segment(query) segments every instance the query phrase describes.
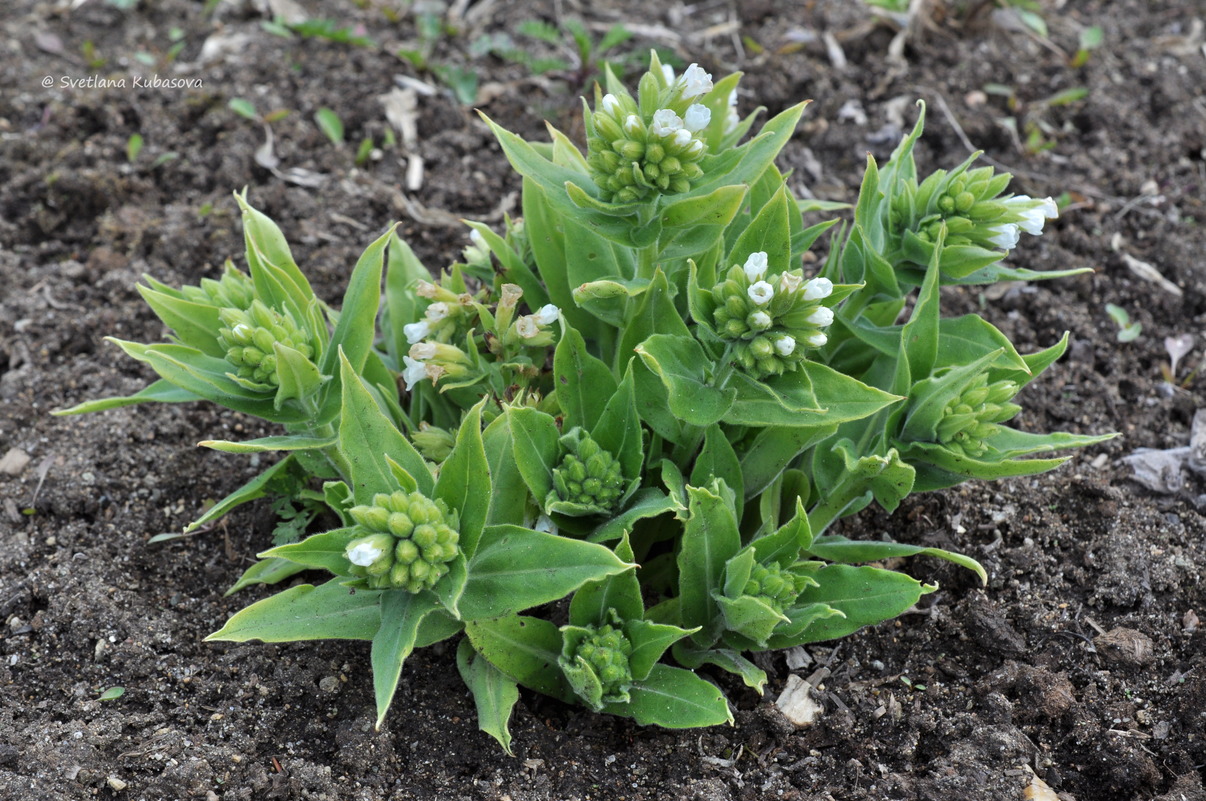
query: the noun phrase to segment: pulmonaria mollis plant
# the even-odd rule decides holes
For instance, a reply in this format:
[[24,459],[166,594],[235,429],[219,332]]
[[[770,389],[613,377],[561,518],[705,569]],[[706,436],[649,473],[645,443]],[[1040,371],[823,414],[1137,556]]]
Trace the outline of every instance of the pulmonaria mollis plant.
[[[279,641],[342,637],[369,641],[379,724],[391,702],[405,661],[413,649],[456,637],[460,672],[475,697],[481,726],[509,750],[508,720],[521,686],[590,709],[667,727],[705,726],[733,720],[725,694],[709,677],[726,670],[758,690],[767,679],[750,654],[838,638],[900,614],[936,587],[880,565],[890,557],[925,555],[948,559],[986,577],[970,557],[909,544],[855,540],[828,531],[830,524],[874,502],[892,512],[909,493],[1052,469],[1066,458],[1034,455],[1093,444],[1106,436],[1031,433],[1010,427],[1018,392],[1063,354],[1068,337],[1034,354],[1020,354],[1002,332],[977,315],[942,317],[940,287],[1074,275],[1030,270],[1008,262],[1020,232],[1037,235],[1057,211],[1053,202],[1008,193],[1009,176],[966,163],[919,180],[912,153],[922,120],[883,166],[870,160],[850,224],[803,222],[823,206],[795,198],[773,160],[792,136],[805,105],[792,106],[753,131],[757,113],[735,118],[736,74],[717,81],[695,64],[677,76],[654,58],[634,95],[610,74],[585,109],[586,153],[555,129],[550,143],[530,143],[486,120],[523,182],[522,215],[497,231],[475,222],[461,259],[434,275],[391,230],[372,244],[355,266],[339,312],[316,299],[276,226],[238,197],[245,216],[247,274],[228,266],[222,278],[175,290],[151,279],[139,290],[172,333],[164,344],[116,343],[161,376],[134,396],[85,403],[69,412],[94,411],[130,403],[207,400],[281,424],[283,433],[247,442],[209,441],[203,445],[232,452],[283,451],[286,457],[206,512],[196,526],[264,494],[293,494],[326,506],[335,527],[267,549],[234,587],[273,584],[303,572],[326,580],[295,584],[238,612],[210,639]],[[827,259],[804,259],[814,241],[831,234]]]

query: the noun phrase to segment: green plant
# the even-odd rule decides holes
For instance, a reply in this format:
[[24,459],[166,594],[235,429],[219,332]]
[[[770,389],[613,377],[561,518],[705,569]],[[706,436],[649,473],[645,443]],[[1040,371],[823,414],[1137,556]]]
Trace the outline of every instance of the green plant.
[[143,138],[140,134],[135,133],[128,138],[126,146],[126,154],[127,160],[131,165],[136,161],[143,148],[144,142]]
[[1083,67],[1088,61],[1093,51],[1100,47],[1104,40],[1104,32],[1100,26],[1089,26],[1080,31],[1078,49],[1070,61],[1070,65],[1075,68]]
[[1116,335],[1117,342],[1130,342],[1135,340],[1142,334],[1142,325],[1137,322],[1132,322],[1127,311],[1121,307],[1111,303],[1107,303],[1105,309],[1108,315],[1115,321],[1119,329]]
[[276,17],[272,20],[260,23],[264,30],[275,35],[285,38],[320,39],[339,44],[349,44],[354,46],[374,48],[378,45],[359,28],[341,26],[331,19],[309,19],[295,23],[288,23],[280,17]]
[[[114,342],[161,377],[136,395],[83,403],[66,414],[134,403],[208,400],[280,424],[285,433],[244,442],[208,441],[202,445],[229,452],[285,451],[286,457],[202,514],[192,531],[255,497],[301,493],[328,506],[337,527],[267,549],[234,588],[275,583],[303,571],[319,571],[324,583],[296,585],[240,610],[209,639],[282,641],[335,638],[369,640],[379,724],[389,707],[405,660],[414,649],[460,635],[456,663],[475,699],[481,726],[509,750],[508,720],[520,686],[592,709],[666,727],[706,726],[733,720],[726,697],[699,669],[727,670],[759,690],[768,678],[748,654],[837,638],[904,612],[936,586],[872,563],[903,556],[938,556],[987,576],[969,556],[902,543],[859,541],[828,531],[832,522],[875,503],[892,512],[909,493],[1053,469],[1064,457],[1030,458],[1039,453],[1091,445],[1108,436],[1025,433],[1003,425],[1020,410],[1014,396],[1064,352],[1069,338],[1034,354],[1020,354],[1003,334],[979,316],[941,317],[940,287],[1067,276],[1084,271],[1039,272],[1003,263],[1022,232],[1038,235],[1056,211],[1053,201],[1005,194],[1010,177],[966,162],[919,180],[912,154],[922,119],[882,167],[870,159],[851,223],[805,225],[800,211],[818,206],[795,199],[773,160],[796,129],[804,103],[773,116],[747,141],[756,118],[730,119],[737,74],[716,82],[695,64],[675,78],[654,55],[634,97],[610,71],[584,111],[587,154],[554,129],[552,143],[530,143],[487,120],[523,184],[523,219],[508,219],[501,233],[476,222],[463,255],[436,279],[390,229],[369,246],[356,265],[338,313],[316,299],[276,226],[241,197],[248,267],[177,290],[150,279],[139,291],[174,334],[168,343]],[[829,232],[830,256],[812,277],[799,268],[805,251]]]
[[314,115],[315,122],[324,135],[336,146],[342,146],[344,142],[344,127],[342,121],[336,112],[329,108],[322,107]]

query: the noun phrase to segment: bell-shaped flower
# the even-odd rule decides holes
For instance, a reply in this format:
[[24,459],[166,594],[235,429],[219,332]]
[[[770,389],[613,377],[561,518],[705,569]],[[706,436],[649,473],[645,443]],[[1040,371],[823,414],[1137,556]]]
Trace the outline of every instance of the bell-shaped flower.
[[811,301],[823,299],[832,294],[833,288],[832,282],[828,278],[818,277],[809,280],[805,285],[804,300]]
[[666,108],[654,112],[649,130],[654,136],[666,138],[674,135],[676,131],[683,130],[683,121],[673,110]]
[[760,281],[765,277],[768,267],[768,254],[764,251],[750,253],[744,265],[743,269],[748,280],[752,283]]
[[686,129],[693,133],[701,131],[709,125],[711,118],[711,113],[710,109],[700,104],[693,104],[688,108],[683,117],[683,124]]
[[431,331],[431,325],[430,321],[425,319],[414,323],[407,324],[403,326],[403,332],[407,340],[408,344],[413,345],[419,343],[427,337]]
[[682,88],[681,96],[685,99],[692,99],[705,94],[713,89],[712,75],[701,68],[698,64],[692,63],[684,72],[679,82]]
[[747,291],[748,296],[754,304],[759,306],[767,304],[774,296],[774,289],[768,282],[760,280],[752,284]]
[[1016,247],[1019,241],[1019,227],[1017,224],[1008,223],[989,227],[992,235],[987,238],[989,242],[1005,250],[1010,250]]
[[415,359],[408,355],[403,355],[403,360],[404,368],[402,372],[402,377],[405,383],[405,387],[407,391],[412,391],[415,385],[420,381],[427,378],[426,366],[423,362]]

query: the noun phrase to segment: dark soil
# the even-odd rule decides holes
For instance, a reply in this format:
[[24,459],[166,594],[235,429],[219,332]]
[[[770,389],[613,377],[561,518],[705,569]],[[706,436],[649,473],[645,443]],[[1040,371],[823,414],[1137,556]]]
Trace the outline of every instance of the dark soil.
[[[999,291],[950,293],[951,311],[979,310],[1029,352],[1072,332],[1069,354],[1024,393],[1024,428],[1123,435],[1043,477],[970,486],[913,498],[893,517],[868,511],[841,524],[847,533],[964,550],[987,566],[990,586],[945,563],[919,558],[906,569],[943,587],[902,619],[808,651],[812,663],[794,671],[813,682],[826,712],[812,728],[794,729],[773,704],[791,672],[781,654],[763,662],[772,678],[764,699],[722,678],[738,706],[736,727],[678,732],[652,730],[524,693],[513,720],[514,759],[478,730],[450,648],[433,647],[411,659],[386,727],[374,732],[367,646],[360,644],[228,645],[200,641],[257,594],[221,595],[272,536],[272,509],[255,504],[205,533],[148,547],[149,537],[178,529],[257,471],[248,459],[193,447],[198,440],[262,432],[259,424],[209,406],[133,407],[80,418],[51,418],[50,410],[143,387],[150,375],[101,338],[158,340],[164,332],[133,287],[143,272],[171,284],[196,283],[243,250],[232,190],[248,187],[251,201],[279,221],[321,297],[336,303],[359,252],[392,219],[429,266],[445,265],[465,243],[461,216],[498,223],[519,189],[482,122],[434,79],[393,54],[418,36],[408,2],[300,2],[314,16],[363,27],[375,48],[267,33],[260,2],[222,2],[211,17],[196,0],[143,1],[127,11],[108,0],[6,0],[0,13],[0,446],[29,456],[0,475],[0,797],[6,799],[814,799],[1044,799],[1035,774],[1065,800],[1206,799],[1205,484],[1191,475],[1178,494],[1156,495],[1132,481],[1121,458],[1138,448],[1185,446],[1193,413],[1206,405],[1206,376],[1176,388],[1161,377],[1165,336],[1195,334],[1200,344],[1178,367],[1178,379],[1202,363],[1206,310],[1206,71],[1200,0],[1098,0],[1048,7],[1049,42],[1008,27],[985,8],[961,17],[934,8],[894,61],[886,55],[894,33],[852,2],[637,3],[631,0],[455,3],[465,16],[434,48],[429,62],[479,70],[482,110],[508,128],[541,139],[545,118],[573,132],[579,75],[533,76],[496,56],[468,57],[469,43],[556,11],[600,26],[628,22],[634,53],[659,45],[716,73],[746,71],[741,109],[816,99],[782,159],[799,194],[853,200],[867,151],[884,159],[925,98],[929,123],[918,153],[922,170],[957,165],[974,145],[1017,176],[1017,192],[1071,197],[1071,206],[1044,236],[1026,241],[1013,260],[1039,269],[1093,267],[1091,275]],[[380,99],[404,75],[430,80],[439,92],[417,98],[417,135],[356,166],[356,145],[370,135],[380,148],[389,126]],[[271,124],[280,172],[299,167],[326,177],[318,188],[289,183],[256,163],[264,127],[230,111],[229,99],[250,99],[261,114],[289,110]],[[1105,42],[1080,69],[1068,65],[1081,28],[1102,26]],[[1144,327],[1138,340],[1120,345],[1104,305],[1121,305]],[[312,121],[324,105],[343,119],[348,144],[336,148]],[[153,75],[200,80],[192,89],[132,86]],[[1136,275],[1129,260],[1153,264],[1179,293]],[[406,190],[407,161],[418,156],[426,167],[420,189]],[[1088,95],[1065,106],[1046,101],[1080,86]],[[68,86],[94,75],[126,86]],[[145,143],[133,163],[126,154],[133,133]],[[119,700],[97,700],[112,686],[126,688]],[[1010,87],[1012,98],[984,90],[986,83]]]

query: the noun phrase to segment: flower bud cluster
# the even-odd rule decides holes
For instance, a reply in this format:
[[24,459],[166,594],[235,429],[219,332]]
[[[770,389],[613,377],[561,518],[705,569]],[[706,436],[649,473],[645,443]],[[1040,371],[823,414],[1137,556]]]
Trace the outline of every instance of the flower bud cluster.
[[755,564],[742,594],[759,599],[780,614],[794,604],[798,596],[808,584],[808,579],[783,569],[777,562],[767,565]]
[[605,450],[589,435],[583,433],[575,441],[572,437],[564,439],[569,450],[553,473],[554,491],[558,500],[593,507],[602,512],[611,510],[624,493],[625,485],[620,464],[611,453]]
[[[891,212],[892,220],[896,225],[909,225],[923,242],[936,242],[943,225],[946,229],[946,246],[972,245],[992,249],[1012,250],[1017,245],[1020,232],[1040,236],[1047,220],[1058,217],[1058,207],[1052,198],[1037,199],[1019,195],[1002,199],[998,197],[1008,184],[1009,174],[996,174],[991,166],[950,175],[940,170],[919,187],[916,196],[902,195],[896,198]],[[925,209],[912,209],[913,204],[928,197]]]
[[982,457],[987,449],[985,440],[995,432],[997,425],[1012,418],[1022,409],[1011,401],[1019,389],[1014,381],[1004,380],[989,384],[987,376],[982,374],[944,409],[943,416],[937,427],[938,441],[949,448],[974,458]]
[[785,272],[773,277],[767,277],[767,253],[755,252],[750,255],[743,266],[734,265],[723,280],[714,287],[711,292],[714,303],[713,322],[720,337],[732,343],[734,358],[745,371],[755,377],[762,378],[794,371],[805,357],[806,349],[823,347],[829,339],[822,329],[833,323],[834,311],[820,303],[832,294],[834,284],[826,278],[814,278],[805,282],[799,270]]
[[606,699],[624,695],[633,682],[630,660],[633,649],[632,643],[620,628],[609,624],[593,627],[592,633],[583,639],[573,653],[574,662],[583,661],[588,664],[599,680],[602,687],[602,698]]
[[218,343],[226,352],[226,360],[237,368],[236,376],[245,387],[260,391],[274,391],[279,385],[274,344],[278,342],[297,351],[307,358],[314,356],[314,350],[307,335],[288,312],[281,312],[269,307],[258,299],[252,301],[247,309],[229,307],[219,310],[219,318],[223,325],[218,331]]
[[375,589],[398,588],[415,593],[432,586],[448,572],[448,565],[460,552],[458,545],[457,517],[442,500],[432,500],[417,492],[408,493],[398,490],[391,494],[379,493],[373,496],[372,505],[358,505],[348,511],[363,535],[347,543],[345,555],[352,564],[351,573],[366,579],[368,586]]
[[707,150],[703,135],[711,120],[711,112],[705,105],[690,102],[712,89],[711,76],[693,63],[668,89],[663,90],[661,107],[647,115],[641,113],[636,101],[628,95],[605,94],[599,99],[587,123],[588,164],[592,178],[607,200],[619,203],[642,202],[654,194],[677,194],[690,191],[691,182],[704,175],[700,163]]
[[255,298],[254,285],[249,276],[240,271],[228,262],[222,277],[218,280],[206,278],[202,279],[199,286],[183,286],[180,291],[188,300],[220,308],[248,309]]

